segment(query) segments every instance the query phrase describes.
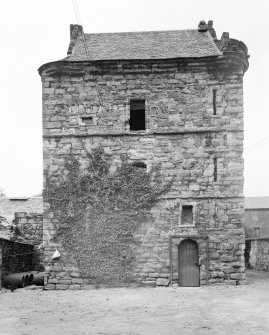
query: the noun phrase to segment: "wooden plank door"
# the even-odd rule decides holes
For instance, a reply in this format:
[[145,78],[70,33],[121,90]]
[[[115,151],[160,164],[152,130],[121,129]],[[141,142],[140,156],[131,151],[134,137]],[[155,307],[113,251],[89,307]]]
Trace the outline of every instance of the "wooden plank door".
[[182,287],[195,287],[200,286],[200,278],[199,257],[197,243],[192,240],[184,240],[179,244],[178,251],[178,285]]

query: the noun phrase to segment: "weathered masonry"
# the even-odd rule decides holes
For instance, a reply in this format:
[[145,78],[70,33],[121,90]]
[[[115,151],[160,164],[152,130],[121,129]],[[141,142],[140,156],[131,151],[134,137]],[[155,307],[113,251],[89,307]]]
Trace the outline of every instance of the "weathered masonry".
[[[87,164],[86,152],[99,145],[112,155],[115,167],[119,164],[122,153],[128,154],[130,162],[137,162],[150,170],[155,163],[160,163],[164,180],[174,176],[172,188],[152,210],[152,222],[142,222],[136,234],[139,243],[133,249],[135,256],[134,276],[143,285],[166,285],[178,282],[180,286],[195,286],[217,283],[242,284],[245,278],[244,252],[245,244],[243,226],[244,216],[243,180],[243,76],[248,67],[248,50],[243,42],[229,38],[229,33],[223,33],[221,39],[217,39],[212,22],[201,21],[198,29],[173,31],[97,34],[84,34],[81,25],[71,25],[70,38],[67,58],[42,65],[39,70],[43,86],[44,168],[49,174],[63,168],[63,155],[72,152],[82,164]],[[88,283],[81,275],[72,257],[59,242],[53,241],[55,219],[50,211],[50,204],[46,202],[44,217],[44,237],[46,248],[46,270],[48,274],[47,289],[80,288]],[[52,262],[51,256],[57,247],[63,256],[58,262]]]

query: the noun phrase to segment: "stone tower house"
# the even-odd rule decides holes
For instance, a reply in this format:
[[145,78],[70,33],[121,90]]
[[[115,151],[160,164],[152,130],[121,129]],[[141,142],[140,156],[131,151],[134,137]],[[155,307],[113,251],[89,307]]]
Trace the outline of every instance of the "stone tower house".
[[[45,64],[39,68],[43,89],[44,171],[52,172],[62,167],[64,154],[71,152],[82,161],[87,159],[85,153],[98,144],[112,154],[114,165],[118,164],[121,153],[127,154],[131,162],[143,163],[149,171],[154,163],[160,162],[164,177],[175,176],[171,190],[159,200],[158,204],[152,211],[153,222],[142,223],[136,234],[141,243],[134,251],[136,258],[134,273],[142,285],[167,285],[178,281],[181,286],[195,286],[217,283],[241,284],[245,278],[244,252],[245,244],[242,226],[244,218],[243,175],[243,76],[248,67],[248,50],[243,42],[229,38],[229,33],[223,33],[221,39],[217,39],[212,22],[201,21],[197,29],[189,30],[94,34],[84,34],[82,26],[70,25],[70,41],[67,58]],[[63,246],[54,242],[54,219],[48,203],[44,204],[44,242],[46,253],[47,289],[79,288],[87,283]],[[51,257],[57,246],[62,255],[58,261],[52,261]]]

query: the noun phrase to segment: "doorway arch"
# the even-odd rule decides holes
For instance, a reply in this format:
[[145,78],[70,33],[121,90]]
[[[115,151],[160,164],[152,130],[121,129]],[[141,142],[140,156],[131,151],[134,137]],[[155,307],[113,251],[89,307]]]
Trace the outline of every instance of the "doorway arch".
[[199,256],[198,247],[196,242],[190,239],[186,239],[181,242],[178,247],[178,285],[182,287],[195,287],[200,286],[200,277]]

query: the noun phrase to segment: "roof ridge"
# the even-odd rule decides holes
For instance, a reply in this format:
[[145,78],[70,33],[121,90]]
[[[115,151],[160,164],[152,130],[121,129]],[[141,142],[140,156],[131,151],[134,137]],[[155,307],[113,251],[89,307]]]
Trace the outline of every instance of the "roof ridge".
[[[152,30],[146,31],[148,30],[136,31],[112,32],[101,32],[95,33],[97,32],[89,33],[84,33],[85,36],[90,35],[103,35],[126,34],[130,34],[135,33],[133,34],[146,33],[153,33],[164,32],[168,32],[191,31],[199,31],[196,29],[172,29],[170,30]],[[204,32],[198,32],[201,33],[205,33],[206,31]]]

